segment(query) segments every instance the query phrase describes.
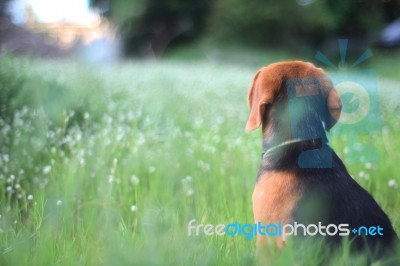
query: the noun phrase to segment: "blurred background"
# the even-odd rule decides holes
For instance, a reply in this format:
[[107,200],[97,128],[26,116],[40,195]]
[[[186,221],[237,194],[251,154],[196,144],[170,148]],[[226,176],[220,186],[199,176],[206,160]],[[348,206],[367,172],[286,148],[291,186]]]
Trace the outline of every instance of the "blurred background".
[[204,48],[202,52],[208,57],[213,57],[217,47],[246,47],[258,49],[270,49],[284,51],[296,55],[308,55],[321,48],[327,54],[337,54],[337,38],[351,39],[354,47],[375,47],[383,50],[397,48],[400,44],[400,0],[339,0],[284,0],[280,1],[264,0],[249,1],[235,0],[136,0],[132,1],[114,0],[77,0],[61,1],[39,0],[0,0],[0,44],[3,51],[8,51],[19,55],[24,54],[42,57],[64,57],[73,55],[96,61],[110,61],[129,57],[160,58],[174,50],[200,44]]

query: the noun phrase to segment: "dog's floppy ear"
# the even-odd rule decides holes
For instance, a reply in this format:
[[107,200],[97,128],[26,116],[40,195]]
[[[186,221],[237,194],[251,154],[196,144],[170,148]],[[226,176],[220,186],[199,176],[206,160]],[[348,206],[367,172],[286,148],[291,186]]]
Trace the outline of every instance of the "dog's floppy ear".
[[251,131],[257,129],[260,125],[262,121],[263,112],[266,104],[273,102],[275,91],[279,89],[279,85],[277,79],[265,68],[258,71],[255,76],[252,83],[248,93],[248,103],[250,110],[250,114],[246,126],[246,131]]
[[327,99],[327,103],[328,109],[330,116],[326,122],[325,120],[325,126],[328,131],[335,125],[338,120],[339,120],[342,108],[342,105],[340,97],[337,91],[332,87],[329,91]]
[[326,100],[327,111],[328,111],[326,115],[324,115],[323,120],[325,125],[325,129],[328,131],[335,125],[338,120],[339,120],[342,108],[342,103],[340,97],[338,93],[334,87],[332,82],[328,76],[324,73],[324,74],[320,79],[321,83],[321,91],[324,96]]

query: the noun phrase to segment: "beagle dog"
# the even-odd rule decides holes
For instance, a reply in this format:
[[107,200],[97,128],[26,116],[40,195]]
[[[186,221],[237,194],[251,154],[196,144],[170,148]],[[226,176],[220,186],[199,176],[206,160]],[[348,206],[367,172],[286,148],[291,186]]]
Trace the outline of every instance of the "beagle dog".
[[[333,234],[338,226],[345,223],[352,246],[363,249],[367,247],[373,250],[377,248],[384,249],[392,245],[397,237],[389,219],[370,194],[357,183],[349,174],[341,160],[328,144],[326,133],[333,127],[340,116],[342,106],[340,98],[331,81],[321,68],[317,68],[311,63],[299,61],[278,62],[262,68],[256,73],[248,93],[248,102],[250,113],[246,127],[247,132],[262,126],[262,145],[264,151],[252,198],[255,224],[302,224],[306,226],[310,224],[333,225],[328,233],[317,234],[329,243],[340,244],[343,238],[339,233]],[[257,234],[257,254],[269,236]],[[276,238],[278,247],[283,247],[286,239],[281,235]],[[300,236],[290,236],[294,238],[305,237],[303,233],[304,228],[300,228]],[[382,234],[376,234],[380,227]],[[370,227],[376,228],[368,233]],[[361,230],[354,233],[352,229]]]

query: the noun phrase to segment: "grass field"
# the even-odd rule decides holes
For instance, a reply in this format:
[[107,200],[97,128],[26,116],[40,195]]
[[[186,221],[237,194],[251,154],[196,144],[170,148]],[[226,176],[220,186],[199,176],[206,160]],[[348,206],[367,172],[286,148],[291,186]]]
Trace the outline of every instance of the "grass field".
[[[246,52],[231,60],[212,60],[201,54],[192,58],[184,51],[159,62],[145,61],[133,61],[120,64],[96,67],[73,61],[44,62],[1,56],[0,64],[0,265],[254,265],[255,240],[246,241],[244,237],[188,236],[188,222],[193,219],[198,223],[225,224],[233,222],[252,223],[251,196],[260,161],[261,145],[260,133],[245,133],[244,128],[248,113],[246,100],[247,90],[254,73],[261,65],[289,57],[283,54],[265,54],[259,57],[249,52],[248,61]],[[330,135],[332,146],[345,161],[350,172],[359,183],[371,193],[390,217],[397,232],[400,232],[399,193],[400,176],[397,168],[400,157],[399,121],[398,114],[400,102],[398,87],[400,83],[398,60],[385,55],[370,66],[377,71],[380,109],[382,125],[373,132],[361,132],[355,142],[372,144],[380,156],[373,162],[357,162],[350,151],[355,147],[353,140],[339,126]],[[365,256],[351,256],[345,248],[333,256],[330,251],[303,246],[300,251],[290,245],[283,252],[274,252],[271,258],[273,265],[319,265],[329,255],[330,263],[338,265],[363,265]]]

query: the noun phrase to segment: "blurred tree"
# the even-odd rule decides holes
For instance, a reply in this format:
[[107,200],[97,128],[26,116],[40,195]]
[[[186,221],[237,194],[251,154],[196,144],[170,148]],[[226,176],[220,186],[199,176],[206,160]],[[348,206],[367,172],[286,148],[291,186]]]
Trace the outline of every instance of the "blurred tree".
[[267,46],[296,49],[320,47],[327,43],[338,38],[347,38],[356,39],[364,43],[378,38],[379,32],[385,24],[394,20],[400,16],[400,0],[282,0],[278,1],[270,0],[255,0],[249,1],[239,0],[141,0],[125,1],[121,0],[91,0],[92,5],[99,8],[102,12],[118,25],[126,52],[132,54],[160,56],[171,46],[192,40],[204,32],[224,42],[239,42],[266,47]]
[[5,14],[6,4],[10,1],[8,0],[0,0],[0,16],[4,16]]
[[7,5],[10,0],[0,0],[0,49],[4,41],[4,37],[3,35],[5,31],[9,29],[9,26],[11,22],[11,20],[9,16],[6,11]]
[[385,23],[391,22],[395,20],[400,18],[400,0],[383,0],[381,1],[384,9],[384,17]]
[[210,9],[210,2],[213,0],[171,0],[167,1],[159,0],[137,0],[133,1],[115,0],[91,0],[91,4],[96,7],[118,25],[124,45],[125,52],[129,54],[137,54],[147,56],[159,56],[164,53],[167,47],[192,40],[200,34],[205,29],[206,16]]
[[369,0],[359,1],[361,0],[344,0],[340,1],[334,0],[326,0],[328,6],[331,14],[334,16],[335,24],[335,33],[339,35],[349,36],[362,38],[380,29],[384,19],[383,1]]
[[224,39],[231,38],[235,40],[265,46],[280,46],[297,49],[302,46],[320,47],[326,40],[346,37],[366,41],[375,40],[384,23],[392,21],[400,16],[400,0],[290,0],[275,1],[271,0],[255,0],[251,1],[235,0],[216,0],[215,8],[213,8],[211,22],[213,34]]
[[211,19],[213,26],[212,31],[217,36],[223,36],[224,39],[228,38],[239,39],[247,43],[255,44],[265,46],[271,46],[282,45],[292,47],[298,47],[302,44],[301,40],[307,39],[311,43],[316,42],[324,36],[327,32],[331,32],[335,27],[334,17],[326,5],[326,1],[304,0],[282,0],[278,2],[273,0],[255,0],[251,1],[235,0],[217,0]]

